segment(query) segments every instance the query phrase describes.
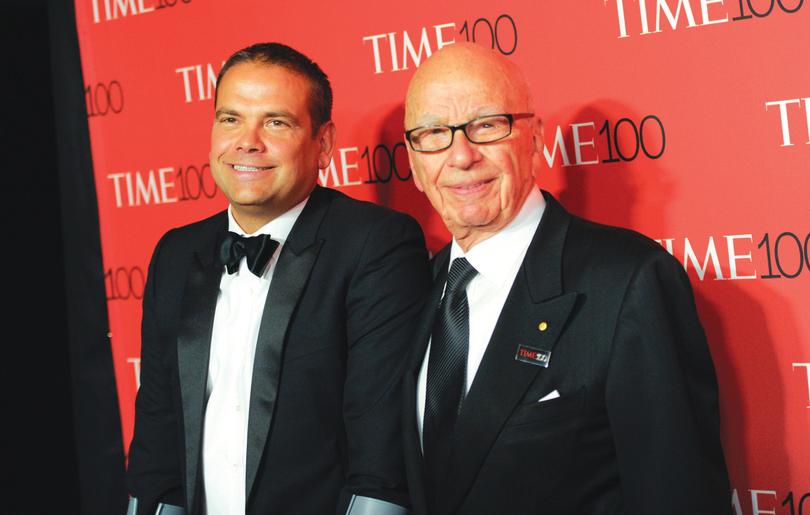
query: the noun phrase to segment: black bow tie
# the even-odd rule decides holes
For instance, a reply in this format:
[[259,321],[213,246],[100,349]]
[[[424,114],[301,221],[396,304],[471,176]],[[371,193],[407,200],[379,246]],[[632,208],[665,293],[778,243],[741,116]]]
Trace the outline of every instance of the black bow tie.
[[239,264],[243,256],[247,258],[248,267],[254,275],[261,277],[267,263],[280,243],[274,240],[267,233],[252,237],[244,237],[229,231],[224,237],[219,248],[219,260],[226,267],[229,274],[235,273],[239,268]]

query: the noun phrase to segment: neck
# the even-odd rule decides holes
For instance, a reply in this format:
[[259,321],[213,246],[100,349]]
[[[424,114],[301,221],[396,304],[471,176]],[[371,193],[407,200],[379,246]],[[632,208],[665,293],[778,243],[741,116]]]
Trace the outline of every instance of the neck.
[[257,210],[231,204],[231,212],[236,223],[248,235],[252,234],[271,221],[279,217],[285,212],[289,210],[289,208],[281,212],[273,211],[269,211],[265,209]]
[[269,205],[242,205],[231,203],[231,211],[234,219],[241,229],[248,235],[252,234],[271,221],[283,215],[292,209],[304,200],[307,196],[311,194],[312,190],[304,192],[299,198],[292,198],[282,206]]
[[232,210],[232,214],[234,219],[241,229],[248,235],[249,235],[255,232],[270,221],[276,217],[260,218],[249,217],[242,214],[238,214],[236,210]]
[[456,242],[462,249],[466,253],[476,245],[493,236],[496,232],[489,232],[477,231],[466,229],[467,230],[451,231]]

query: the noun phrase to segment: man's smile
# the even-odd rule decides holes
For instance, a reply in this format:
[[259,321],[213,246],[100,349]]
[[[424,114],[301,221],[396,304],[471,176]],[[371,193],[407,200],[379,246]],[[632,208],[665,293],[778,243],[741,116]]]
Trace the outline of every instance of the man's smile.
[[480,192],[488,187],[497,178],[490,178],[481,180],[468,182],[460,184],[444,186],[446,189],[455,194],[460,195],[471,195]]
[[248,172],[246,173],[263,171],[272,169],[275,166],[258,166],[238,164],[229,164],[228,166],[237,172]]

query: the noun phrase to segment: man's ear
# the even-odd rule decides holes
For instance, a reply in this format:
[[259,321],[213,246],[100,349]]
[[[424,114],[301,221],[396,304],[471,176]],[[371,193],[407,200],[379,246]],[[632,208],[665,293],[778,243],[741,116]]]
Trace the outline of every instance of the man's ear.
[[336,141],[336,128],[333,122],[330,120],[321,125],[316,134],[320,148],[318,159],[318,165],[320,169],[324,169],[328,167],[332,159],[332,155]]
[[415,168],[413,158],[413,151],[410,147],[406,137],[405,139],[405,146],[407,150],[409,164],[411,171],[412,178],[416,187],[419,191],[424,193],[424,188],[420,180],[418,175],[415,171]]
[[532,163],[532,177],[536,177],[542,165],[542,160],[544,156],[544,128],[542,120],[540,117],[535,117],[532,121],[532,142],[533,146]]

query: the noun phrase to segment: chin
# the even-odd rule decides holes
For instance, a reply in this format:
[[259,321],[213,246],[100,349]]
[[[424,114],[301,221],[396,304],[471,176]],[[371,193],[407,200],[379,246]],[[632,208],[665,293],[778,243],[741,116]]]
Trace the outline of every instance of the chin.
[[467,212],[457,213],[455,219],[459,225],[469,227],[483,227],[494,223],[498,219],[498,214],[493,215],[488,211],[478,209],[474,209]]

